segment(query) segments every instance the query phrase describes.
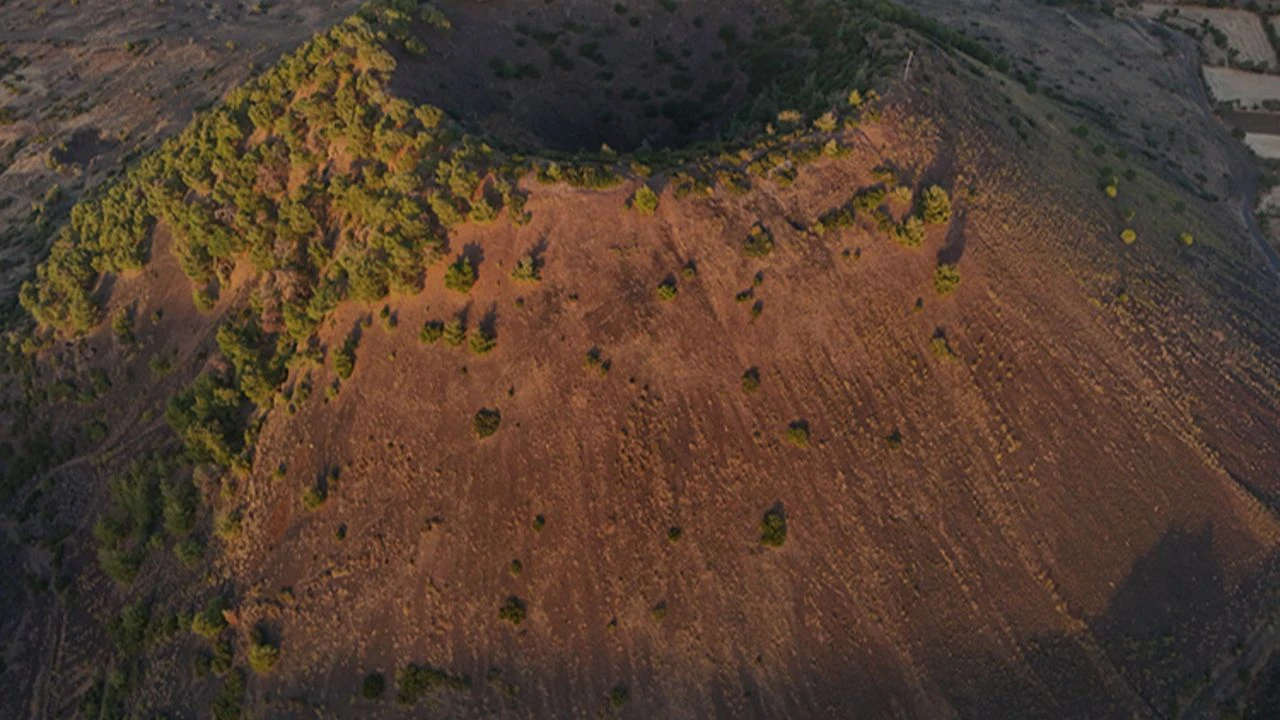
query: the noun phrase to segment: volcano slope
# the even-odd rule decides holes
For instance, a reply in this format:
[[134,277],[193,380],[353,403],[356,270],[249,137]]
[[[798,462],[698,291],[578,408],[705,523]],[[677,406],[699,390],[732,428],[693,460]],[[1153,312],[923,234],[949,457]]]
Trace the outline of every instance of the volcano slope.
[[[76,209],[21,298],[32,319],[8,335],[3,549],[17,570],[0,577],[5,686],[4,717],[344,717],[491,716],[1178,717],[1185,709],[1237,710],[1250,676],[1231,662],[1271,633],[1280,486],[1276,290],[1230,205],[1187,193],[1140,158],[1109,149],[1069,108],[1003,77],[1001,60],[963,36],[884,3],[758,3],[730,14],[711,3],[496,3],[426,5],[377,1],[262,74]],[[458,86],[482,67],[511,88]],[[575,136],[618,149],[569,153]],[[585,73],[585,101],[559,73]]]

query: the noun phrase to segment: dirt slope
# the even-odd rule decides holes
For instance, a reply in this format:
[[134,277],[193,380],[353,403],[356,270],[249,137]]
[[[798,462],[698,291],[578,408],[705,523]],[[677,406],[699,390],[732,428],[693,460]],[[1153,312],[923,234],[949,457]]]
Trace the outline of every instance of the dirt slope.
[[[1054,102],[932,51],[916,57],[915,82],[889,92],[882,118],[850,136],[851,153],[805,165],[792,185],[759,180],[746,192],[677,198],[665,174],[651,179],[662,200],[652,216],[626,209],[640,180],[602,191],[541,184],[527,176],[529,224],[462,225],[449,235],[450,251],[471,257],[480,279],[467,295],[445,289],[437,266],[420,295],[391,297],[395,328],[376,319],[382,305],[343,304],[319,334],[330,353],[357,331],[356,372],[331,396],[332,363],[295,370],[286,383],[294,391],[308,372],[316,392],[267,414],[247,478],[201,484],[211,505],[242,512],[239,536],[214,543],[212,569],[186,572],[167,556],[147,565],[139,584],[167,590],[166,605],[189,609],[217,590],[234,594],[233,634],[264,626],[280,642],[279,664],[247,682],[250,717],[643,717],[1094,718],[1173,717],[1237,645],[1269,620],[1280,539],[1280,369],[1275,278],[1264,271],[1232,205],[1186,195],[1164,172],[1136,160],[1120,188],[1133,220],[1097,186],[1103,165]],[[217,323],[252,296],[258,281],[243,266],[212,313],[197,313],[161,227],[150,266],[115,280],[107,311],[138,302],[140,348],[125,355],[101,327],[82,344],[54,347],[66,364],[111,367],[106,451],[57,470],[43,501],[90,515],[104,476],[165,428],[156,407],[208,362]],[[118,609],[118,593],[93,565],[87,527],[74,540],[74,601],[38,608],[30,589],[3,584],[5,607],[24,606],[6,626],[13,683],[0,708],[13,716],[68,716],[105,656],[100,622]],[[881,166],[914,192],[936,183],[949,188],[955,206],[949,223],[930,227],[922,248],[904,248],[867,223],[815,233],[814,220],[882,179]],[[138,707],[182,717],[201,716],[221,683],[189,672],[201,640],[184,635],[148,655]],[[413,707],[360,698],[366,675],[381,671],[390,686],[411,662],[471,680],[467,689],[437,689]],[[497,348],[487,355],[417,341],[420,327],[459,315],[497,332]],[[786,544],[763,546],[760,519],[773,508],[786,513]],[[745,257],[742,244],[757,224],[770,232],[775,248],[766,258]],[[498,433],[479,440],[471,422],[482,407],[501,411]],[[516,282],[510,271],[531,250],[540,260],[541,282]],[[950,295],[934,289],[939,263],[958,266],[961,283]],[[173,374],[157,378],[144,368],[156,350],[173,354]],[[518,625],[501,620],[498,609],[514,595],[528,612]],[[308,510],[301,498],[318,483],[328,487],[324,505]],[[808,429],[807,448],[785,439],[797,423]],[[742,376],[754,367],[760,388],[745,392]],[[656,289],[671,277],[678,292],[664,301]],[[29,526],[7,522],[10,545]],[[586,361],[594,349],[608,372]]]

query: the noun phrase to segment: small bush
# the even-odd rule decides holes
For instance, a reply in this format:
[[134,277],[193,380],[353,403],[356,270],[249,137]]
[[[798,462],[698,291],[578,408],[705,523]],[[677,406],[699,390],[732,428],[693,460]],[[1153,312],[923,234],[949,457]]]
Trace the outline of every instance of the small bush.
[[248,655],[249,663],[254,672],[260,675],[268,673],[272,670],[279,659],[280,650],[277,644],[273,643],[261,629],[255,629],[252,633]]
[[474,415],[472,426],[473,431],[478,438],[483,439],[493,436],[499,429],[501,422],[501,415],[499,410],[486,408],[479,411]]
[[743,374],[741,380],[743,391],[747,393],[753,393],[759,389],[760,385],[760,374],[758,368],[753,367],[746,370]]
[[659,196],[650,188],[646,185],[642,185],[631,198],[631,208],[645,215],[650,215],[655,212],[659,204]]
[[584,367],[589,370],[593,371],[603,377],[608,375],[611,368],[611,362],[603,358],[602,351],[598,348],[593,348],[586,353],[584,363]]
[[463,690],[471,686],[466,676],[459,677],[438,669],[423,665],[409,664],[399,677],[399,687],[396,698],[397,703],[404,705],[413,705],[423,696],[433,691],[442,689]]
[[924,196],[920,203],[920,214],[925,223],[937,226],[951,221],[951,197],[947,195],[947,191],[935,184],[924,191]]
[[1120,237],[1126,245],[1131,245],[1135,243],[1137,239],[1136,231],[1131,228],[1125,228],[1121,233]]
[[384,305],[379,314],[380,323],[384,329],[389,332],[395,330],[398,325],[398,317],[391,309],[388,305]]
[[223,614],[224,602],[220,597],[213,600],[201,610],[192,617],[191,626],[192,632],[208,639],[216,638],[227,626],[227,622]]
[[198,539],[194,537],[188,537],[174,545],[174,552],[179,561],[187,568],[194,568],[203,560],[204,552],[204,544]]
[[1194,236],[1188,232],[1184,232],[1179,235],[1179,240],[1181,244],[1187,247],[1191,247],[1195,243]]
[[444,335],[445,327],[443,323],[439,321],[427,321],[424,325],[419,335],[419,342],[429,345],[438,343]]
[[810,434],[807,422],[803,421],[795,421],[789,425],[784,434],[785,439],[792,445],[798,448],[808,448],[810,443]]
[[681,527],[677,526],[673,526],[668,529],[667,536],[666,534],[668,542],[674,544],[679,542],[683,536],[683,531]]
[[914,215],[909,217],[900,225],[892,226],[890,230],[890,234],[896,242],[905,247],[914,248],[919,247],[923,244],[925,237],[925,229],[924,222]]
[[477,274],[469,258],[461,256],[446,269],[445,280],[445,285],[448,289],[465,294],[470,292],[477,280]]
[[316,511],[326,503],[328,491],[324,483],[318,483],[307,488],[302,495],[302,501],[304,508],[310,511]]
[[460,318],[455,318],[444,325],[442,334],[442,338],[446,344],[451,347],[460,347],[466,339],[467,333],[464,324]]
[[935,269],[934,282],[934,286],[938,295],[946,295],[955,291],[960,282],[960,275],[958,269],[955,265],[944,264],[939,266]]
[[510,563],[508,569],[510,574],[513,578],[521,575],[523,571],[523,563],[518,559],[513,559]]
[[368,700],[375,700],[379,699],[384,695],[386,687],[386,682],[382,673],[376,672],[372,672],[365,676],[361,686],[361,696]]
[[771,233],[761,225],[757,224],[751,228],[748,236],[743,245],[743,253],[749,258],[764,258],[771,254],[774,244]]
[[656,291],[657,297],[663,301],[672,301],[677,297],[678,291],[677,285],[674,278],[667,278],[658,285]]
[[660,623],[664,621],[668,613],[668,609],[665,600],[655,605],[651,610],[651,615],[655,622]]
[[780,547],[785,543],[787,534],[787,526],[784,509],[780,503],[765,513],[761,522],[761,543],[770,547]]
[[512,278],[517,281],[534,283],[541,280],[539,266],[535,257],[531,254],[526,254],[519,259],[511,274]]
[[526,618],[527,612],[526,604],[516,596],[512,595],[500,606],[498,613],[498,618],[515,626],[519,626]]
[[618,685],[611,689],[607,697],[607,701],[612,708],[616,710],[620,710],[628,704],[630,698],[628,688],[624,685]]
[[335,351],[333,360],[334,366],[334,370],[341,379],[345,380],[350,378],[354,371],[358,341],[356,336],[353,332],[347,339],[341,347]]
[[491,334],[481,328],[470,334],[469,339],[470,350],[475,354],[483,356],[491,352],[496,348],[497,342],[497,338],[495,334]]

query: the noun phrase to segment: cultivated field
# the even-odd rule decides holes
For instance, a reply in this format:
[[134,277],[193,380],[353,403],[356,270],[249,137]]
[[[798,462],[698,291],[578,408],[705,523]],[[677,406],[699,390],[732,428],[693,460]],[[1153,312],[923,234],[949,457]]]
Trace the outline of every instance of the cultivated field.
[[[1213,32],[1203,33],[1201,40],[1208,60],[1213,64],[1247,64],[1270,70],[1277,69],[1276,54],[1268,38],[1259,15],[1246,10],[1241,10],[1180,5],[1176,6],[1165,3],[1144,3],[1140,10],[1143,15],[1154,18],[1164,16],[1169,24],[1183,29],[1203,28],[1205,21],[1225,35],[1225,46],[1218,43]],[[1234,49],[1235,57],[1230,55]]]
[[1255,153],[1261,157],[1269,159],[1280,159],[1280,135],[1274,135],[1249,133],[1245,137],[1245,142]]
[[1205,66],[1204,71],[1205,78],[1214,98],[1221,102],[1235,102],[1243,109],[1263,109],[1266,102],[1280,99],[1280,76],[1262,74],[1227,68]]

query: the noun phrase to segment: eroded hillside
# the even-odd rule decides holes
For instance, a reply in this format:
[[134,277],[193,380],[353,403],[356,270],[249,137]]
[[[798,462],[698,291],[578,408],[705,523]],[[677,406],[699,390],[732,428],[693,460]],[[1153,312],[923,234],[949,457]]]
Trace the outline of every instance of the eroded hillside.
[[[26,570],[2,583],[8,714],[33,717],[150,715],[236,717],[584,716],[1167,717],[1213,710],[1249,688],[1232,659],[1271,633],[1280,439],[1274,284],[1231,204],[1192,194],[1151,159],[1091,152],[1101,129],[1002,74],[1000,59],[948,30],[876,3],[759,4],[757,46],[746,31],[716,32],[731,71],[707,76],[690,62],[691,92],[731,77],[721,105],[681,133],[677,116],[646,121],[644,102],[606,123],[575,95],[563,106],[470,96],[454,84],[479,57],[451,50],[547,35],[543,5],[374,3],[246,85],[111,187],[73,211],[41,273],[22,293],[35,326],[10,336],[5,548]],[[672,46],[698,26],[699,3],[656,3],[610,11],[567,2],[559,32],[536,62],[567,58],[643,77],[633,46]],[[792,47],[791,68],[848,51],[848,75],[796,87],[751,72],[755,47]],[[637,151],[570,154],[536,119],[550,106],[580,135]],[[571,82],[548,72],[520,77],[555,100]],[[488,70],[516,76],[533,57],[514,52]],[[636,93],[673,90],[665,72]],[[643,34],[613,46],[608,30]],[[708,2],[702,29],[722,22]]]

